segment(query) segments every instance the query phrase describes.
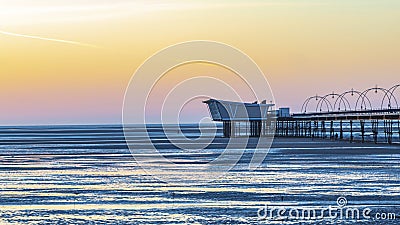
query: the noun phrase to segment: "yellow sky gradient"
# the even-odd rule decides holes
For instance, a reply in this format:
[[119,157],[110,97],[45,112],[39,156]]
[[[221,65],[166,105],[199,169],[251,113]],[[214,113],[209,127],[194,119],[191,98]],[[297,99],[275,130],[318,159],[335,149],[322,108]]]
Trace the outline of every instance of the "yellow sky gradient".
[[362,89],[377,85],[388,87],[400,83],[400,41],[400,1],[306,1],[298,0],[288,1],[195,1],[84,1],[48,0],[30,1],[24,0],[0,1],[0,124],[87,123],[120,123],[124,91],[131,76],[144,60],[159,50],[173,44],[191,40],[211,40],[226,43],[243,51],[255,60],[265,74],[272,88],[278,106],[289,106],[298,111],[305,98],[311,95],[342,91],[353,88]]

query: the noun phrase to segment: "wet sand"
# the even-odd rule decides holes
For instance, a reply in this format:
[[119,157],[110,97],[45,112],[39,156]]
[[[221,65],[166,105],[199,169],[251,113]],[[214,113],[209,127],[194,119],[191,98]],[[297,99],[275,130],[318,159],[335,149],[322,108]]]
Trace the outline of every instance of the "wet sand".
[[[243,158],[236,167],[221,179],[208,184],[197,185],[191,184],[170,184],[159,182],[141,169],[135,162],[126,146],[120,128],[101,127],[83,131],[53,132],[47,130],[44,134],[34,130],[29,138],[25,132],[13,135],[3,135],[0,144],[0,208],[0,224],[170,224],[292,224],[337,223],[337,220],[296,220],[260,221],[257,214],[258,210],[266,205],[280,207],[317,207],[337,206],[336,199],[341,196],[346,197],[348,206],[361,207],[371,207],[373,216],[378,212],[395,212],[398,217],[394,220],[361,219],[357,220],[344,220],[341,224],[398,224],[400,220],[400,146],[381,145],[343,142],[317,139],[291,138],[276,138],[268,155],[261,168],[250,172],[239,165],[247,162],[245,159],[251,157],[252,151],[246,151]],[[228,139],[218,138],[210,151],[216,151]],[[175,151],[162,137],[157,139],[168,151]],[[193,157],[182,152],[182,157]]]

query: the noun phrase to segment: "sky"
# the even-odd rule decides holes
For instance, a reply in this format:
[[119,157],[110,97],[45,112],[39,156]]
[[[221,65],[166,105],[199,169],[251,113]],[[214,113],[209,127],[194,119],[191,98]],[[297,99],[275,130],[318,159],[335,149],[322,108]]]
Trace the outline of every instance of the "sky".
[[[39,0],[35,1],[21,0],[0,0],[0,125],[120,123],[125,90],[136,69],[151,55],[168,46],[189,40],[209,40],[221,42],[236,47],[252,58],[264,73],[272,89],[277,107],[288,106],[293,111],[299,111],[304,100],[314,94],[339,93],[352,88],[362,90],[377,85],[388,88],[399,83],[400,65],[400,2],[395,0],[370,1],[366,0],[329,0],[203,1],[143,1],[112,0],[106,1],[84,0]],[[180,79],[173,79],[188,73],[202,71],[206,74],[215,73],[229,73],[213,66],[197,65],[190,70],[172,71],[168,79],[159,85],[159,93]],[[203,104],[201,109],[186,110],[186,121],[195,120],[207,113]]]

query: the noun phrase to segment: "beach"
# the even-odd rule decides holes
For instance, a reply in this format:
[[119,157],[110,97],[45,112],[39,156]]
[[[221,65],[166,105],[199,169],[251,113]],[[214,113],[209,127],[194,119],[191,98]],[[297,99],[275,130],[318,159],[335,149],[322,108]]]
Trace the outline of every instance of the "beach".
[[[255,170],[248,170],[245,164],[253,153],[251,147],[244,152],[243,159],[229,172],[220,179],[206,184],[170,184],[158,180],[142,169],[135,161],[126,145],[122,128],[118,125],[83,125],[81,126],[45,126],[1,127],[0,132],[0,224],[259,224],[336,224],[398,224],[400,220],[400,146],[396,145],[346,142],[306,138],[275,138],[271,148],[261,167]],[[300,208],[305,207],[319,209],[331,206],[338,207],[337,199],[343,196],[347,201],[345,207],[370,208],[370,218],[348,219],[329,218],[309,219],[269,218],[259,216],[263,208]],[[188,159],[199,156],[175,149],[173,145],[167,143],[162,146],[165,151]],[[159,127],[155,126],[150,134],[157,143],[166,143],[166,137],[160,132]],[[226,142],[227,138],[216,138],[207,151],[218,153],[222,150],[219,144]],[[395,219],[379,220],[374,216],[378,213],[395,213]],[[183,128],[188,136],[196,134],[196,128],[189,125]]]

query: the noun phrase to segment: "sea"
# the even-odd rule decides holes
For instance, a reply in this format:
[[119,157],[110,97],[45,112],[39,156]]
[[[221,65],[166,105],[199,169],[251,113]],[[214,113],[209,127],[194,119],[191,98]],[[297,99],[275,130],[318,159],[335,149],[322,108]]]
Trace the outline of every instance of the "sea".
[[[254,152],[251,145],[243,154],[243,160],[222,176],[205,183],[181,182],[171,183],[159,178],[169,174],[154,174],[142,168],[132,155],[127,145],[122,125],[56,125],[52,126],[0,126],[0,224],[400,224],[400,144],[351,143],[344,141],[302,138],[275,138],[268,154],[259,168],[250,170],[245,164]],[[220,154],[228,138],[222,138],[221,127],[217,127],[217,136],[203,152],[183,151],[169,141],[160,124],[147,125],[147,133],[155,143],[162,143],[160,150],[183,159],[181,163],[190,167],[193,158],[214,156]],[[188,139],[199,137],[199,128],[195,123],[176,126]],[[142,137],[142,131],[137,131],[137,141]],[[134,128],[130,135],[136,136]]]

